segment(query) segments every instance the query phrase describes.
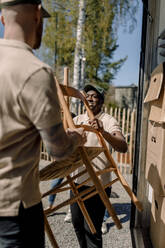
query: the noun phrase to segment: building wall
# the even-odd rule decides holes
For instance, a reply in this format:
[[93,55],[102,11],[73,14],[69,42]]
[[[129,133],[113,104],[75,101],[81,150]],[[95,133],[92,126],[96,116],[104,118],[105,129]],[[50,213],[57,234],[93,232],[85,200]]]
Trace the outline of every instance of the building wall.
[[117,105],[121,108],[129,108],[131,109],[136,108],[137,104],[137,91],[138,87],[136,86],[127,86],[123,87],[115,87],[115,101]]

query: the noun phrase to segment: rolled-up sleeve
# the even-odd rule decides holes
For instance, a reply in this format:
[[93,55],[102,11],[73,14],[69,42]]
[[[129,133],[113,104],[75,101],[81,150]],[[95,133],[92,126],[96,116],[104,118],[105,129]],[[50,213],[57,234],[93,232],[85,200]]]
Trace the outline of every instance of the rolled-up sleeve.
[[121,129],[119,124],[116,119],[111,116],[109,116],[109,120],[106,121],[105,130],[110,133],[112,133],[116,131],[122,132],[121,131]]
[[38,129],[48,128],[54,125],[61,123],[61,118],[59,100],[58,101],[57,91],[54,78],[53,73],[52,71],[46,68],[44,69],[42,68],[36,72],[27,80],[22,88],[20,93],[18,97],[18,100],[21,107],[27,117],[36,127]]

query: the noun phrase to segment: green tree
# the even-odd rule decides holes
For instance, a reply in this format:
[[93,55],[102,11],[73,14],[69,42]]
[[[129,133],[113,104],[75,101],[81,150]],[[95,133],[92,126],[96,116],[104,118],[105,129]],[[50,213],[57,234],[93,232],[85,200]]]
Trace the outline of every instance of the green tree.
[[[117,28],[121,21],[124,26],[127,22],[130,29],[135,25],[135,19],[133,13],[135,13],[137,6],[137,0],[86,0],[86,10],[85,8],[86,15],[82,39],[81,47],[84,51],[86,60],[85,75],[86,82],[90,82],[94,81],[106,88],[111,83],[113,78],[124,62],[126,58],[121,59],[118,61],[113,61],[113,55],[118,47],[117,42]],[[45,0],[45,4],[53,16],[46,22],[43,40],[43,51],[42,55],[45,61],[52,65],[55,65],[57,75],[60,67],[67,66],[73,71],[74,56],[76,41],[77,22],[79,10],[78,7],[80,2],[76,0]]]
[[87,61],[86,70],[86,77],[89,82],[94,81],[99,84],[103,83],[108,85],[113,79],[115,74],[119,69],[125,60],[126,58],[120,60],[113,63],[113,57],[114,53],[118,46],[117,44],[117,40],[114,34],[113,27],[113,23],[115,15],[113,8],[113,4],[111,4],[106,0],[101,1],[97,0],[89,0],[87,5],[86,12],[87,16],[85,26],[85,52]]
[[58,5],[58,1],[54,2],[53,0],[47,0],[45,4],[47,8],[51,14],[52,17],[47,20],[46,21],[44,29],[43,42],[43,56],[44,54],[46,60],[49,61],[51,60],[53,64],[68,66],[66,65],[72,66],[73,64],[73,59],[72,59],[74,52],[75,45],[74,24],[75,21],[71,18],[73,11],[71,12],[69,9],[69,1],[61,0],[60,0]]

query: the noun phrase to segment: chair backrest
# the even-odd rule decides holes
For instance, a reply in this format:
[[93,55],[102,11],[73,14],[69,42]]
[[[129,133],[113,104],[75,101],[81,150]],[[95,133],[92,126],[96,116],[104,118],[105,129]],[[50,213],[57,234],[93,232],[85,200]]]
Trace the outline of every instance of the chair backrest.
[[[63,85],[59,83],[56,77],[55,78],[56,85],[57,89],[57,92],[61,106],[66,117],[69,129],[70,128],[74,128],[78,127],[78,126],[74,124],[69,108],[65,99],[64,96],[72,97],[80,99],[84,104],[90,120],[94,119],[94,115],[90,109],[89,105],[83,93],[76,89],[72,87]],[[102,135],[99,131],[95,130],[89,126],[87,125],[82,125],[86,131],[94,132],[98,136],[98,140],[101,146],[104,147],[105,156],[107,157],[107,158],[111,163],[114,168],[116,168],[116,165],[110,153]]]
[[75,126],[73,122],[72,117],[65,99],[64,96],[71,97],[73,97],[81,100],[84,104],[88,114],[90,120],[91,119],[95,118],[92,112],[89,107],[89,105],[84,95],[78,90],[72,87],[59,84],[58,80],[55,78],[56,85],[57,89],[57,91],[61,105],[62,105],[63,110],[65,113],[68,123],[69,127],[75,128]]

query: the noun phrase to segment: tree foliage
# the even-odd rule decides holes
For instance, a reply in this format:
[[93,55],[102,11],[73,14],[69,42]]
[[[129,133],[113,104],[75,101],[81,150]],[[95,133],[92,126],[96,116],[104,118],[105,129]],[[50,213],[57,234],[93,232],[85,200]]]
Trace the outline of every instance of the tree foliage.
[[[86,82],[95,82],[107,88],[118,71],[126,59],[125,57],[115,62],[113,58],[115,52],[118,47],[117,40],[117,26],[122,22],[125,26],[127,22],[130,29],[132,29],[135,23],[135,13],[137,6],[137,0],[86,0],[86,15],[83,33],[82,48],[84,49],[86,62],[85,71],[85,78]],[[56,73],[58,73],[58,69],[64,66],[68,66],[73,71],[74,54],[76,41],[76,33],[78,14],[78,0],[45,0],[45,5],[49,10],[53,16],[46,22],[43,40],[43,59],[53,66],[55,63]]]

